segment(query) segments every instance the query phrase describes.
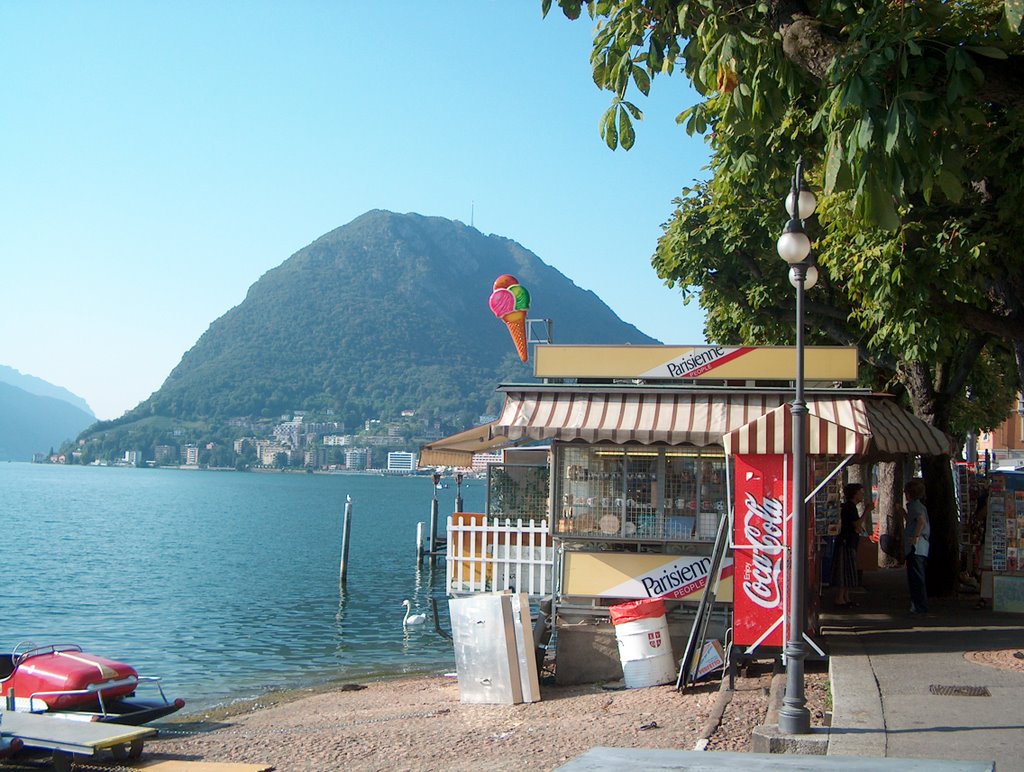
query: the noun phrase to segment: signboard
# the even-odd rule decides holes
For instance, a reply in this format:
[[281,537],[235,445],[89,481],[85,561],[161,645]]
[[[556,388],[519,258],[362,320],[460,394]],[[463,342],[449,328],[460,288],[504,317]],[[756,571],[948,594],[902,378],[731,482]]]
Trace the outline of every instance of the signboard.
[[1024,576],[997,575],[993,577],[993,610],[1001,612],[1008,612],[1019,613],[1024,612]]
[[[562,594],[569,596],[642,599],[656,598],[698,602],[706,586],[711,563],[711,556],[648,554],[605,552],[597,553],[568,551],[564,553]],[[733,567],[731,558],[725,558],[722,570],[722,580],[718,592],[719,602],[727,602],[733,595],[732,579]]]
[[[613,378],[673,380],[774,380],[791,381],[795,379],[796,351],[794,347],[757,347],[703,345],[683,346],[628,346],[546,345],[535,348],[535,375],[539,378]],[[805,379],[812,381],[854,381],[857,377],[857,351],[855,347],[825,347],[807,346],[805,350]]]
[[723,667],[724,665],[724,656],[722,644],[716,640],[709,640],[705,644],[702,650],[701,655],[691,674],[692,680],[699,680],[710,673]]
[[789,543],[789,502],[791,498],[791,485],[785,455],[736,455],[735,460],[734,550],[735,570],[734,611],[734,643],[743,646],[782,646],[784,642],[784,623],[788,600],[788,577],[784,571],[786,547]]

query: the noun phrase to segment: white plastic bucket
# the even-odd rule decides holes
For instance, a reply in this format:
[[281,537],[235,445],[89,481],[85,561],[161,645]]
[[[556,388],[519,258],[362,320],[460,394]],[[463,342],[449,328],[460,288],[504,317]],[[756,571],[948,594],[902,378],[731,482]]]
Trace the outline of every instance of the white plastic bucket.
[[656,604],[641,601],[644,605],[624,604],[612,609],[620,609],[629,605],[633,607],[620,616],[633,621],[616,622],[616,612],[612,614],[625,684],[629,688],[641,688],[674,682],[677,674],[663,605],[659,600]]

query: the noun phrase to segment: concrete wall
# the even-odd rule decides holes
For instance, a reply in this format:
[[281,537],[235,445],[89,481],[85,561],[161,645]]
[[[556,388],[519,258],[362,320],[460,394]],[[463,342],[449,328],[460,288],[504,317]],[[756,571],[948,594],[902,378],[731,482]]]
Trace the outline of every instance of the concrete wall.
[[[568,685],[622,680],[623,674],[614,627],[607,619],[600,621],[588,620],[583,617],[560,617],[557,626],[555,679],[559,685]],[[683,656],[692,625],[692,618],[677,619],[670,617],[668,626],[673,655],[677,663]],[[715,638],[723,642],[726,625],[724,614],[716,614],[708,624],[707,639]]]

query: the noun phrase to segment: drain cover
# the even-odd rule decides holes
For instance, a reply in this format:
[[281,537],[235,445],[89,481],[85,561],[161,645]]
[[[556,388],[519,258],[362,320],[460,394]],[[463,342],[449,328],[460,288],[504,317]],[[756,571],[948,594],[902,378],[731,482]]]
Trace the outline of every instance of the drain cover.
[[987,687],[981,686],[957,686],[935,685],[929,685],[929,692],[934,695],[949,696],[987,697],[991,696]]

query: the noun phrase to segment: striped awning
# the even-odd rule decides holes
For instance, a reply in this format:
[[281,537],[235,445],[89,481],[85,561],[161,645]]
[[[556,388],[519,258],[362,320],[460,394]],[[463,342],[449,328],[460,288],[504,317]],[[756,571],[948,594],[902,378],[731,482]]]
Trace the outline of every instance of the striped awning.
[[[787,393],[647,391],[508,391],[502,413],[491,429],[511,440],[520,439],[706,446],[719,444],[732,453],[784,453],[792,450],[792,422]],[[849,455],[882,459],[907,454],[934,455],[951,453],[950,438],[903,410],[887,397],[847,396],[808,398],[808,453],[814,455]]]
[[495,431],[493,422],[472,428],[425,445],[421,447],[418,463],[418,467],[443,466],[462,467],[467,468],[471,466],[473,454],[490,452],[510,443],[508,439]]
[[[879,460],[891,459],[903,455],[939,455],[952,453],[952,444],[949,437],[901,408],[888,398],[873,397],[869,398],[819,398],[807,400],[808,412],[805,446],[810,455],[850,455]],[[724,437],[723,444],[728,453],[791,453],[793,437],[791,405],[785,404],[750,423],[732,431]]]
[[786,397],[780,394],[718,393],[580,391],[509,391],[501,414],[495,424],[496,430],[511,439],[526,437],[536,440],[546,440],[653,444],[660,443],[676,445],[687,444],[699,446],[720,445],[724,434],[759,417],[783,404]]
[[[723,446],[728,454],[784,454],[792,451],[793,433],[791,404],[787,403],[728,433],[723,438]],[[867,436],[855,430],[828,420],[812,412],[809,403],[806,426],[805,447],[808,455],[862,455],[867,445]]]

